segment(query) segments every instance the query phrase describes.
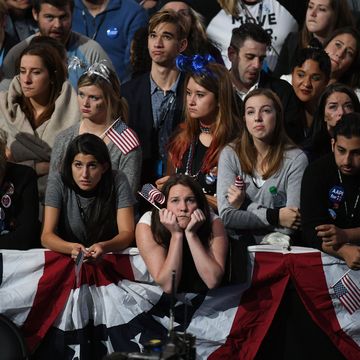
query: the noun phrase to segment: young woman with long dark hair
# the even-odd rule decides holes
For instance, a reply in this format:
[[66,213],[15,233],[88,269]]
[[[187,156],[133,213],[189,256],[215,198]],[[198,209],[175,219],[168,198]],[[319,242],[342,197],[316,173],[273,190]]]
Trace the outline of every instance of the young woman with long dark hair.
[[134,237],[134,221],[133,210],[134,198],[127,179],[124,173],[120,171],[112,171],[110,157],[106,145],[98,136],[88,133],[75,137],[68,146],[62,166],[61,174],[54,172],[49,178],[46,194],[44,219],[42,237],[42,245],[52,250],[71,255],[75,259],[80,251],[84,252],[86,258],[98,258],[104,253],[112,251],[119,251],[129,246]]
[[58,50],[44,41],[33,41],[22,53],[19,60],[19,70],[20,74],[14,77],[7,92],[0,93],[0,126],[7,134],[7,156],[10,161],[30,166],[35,170],[38,176],[39,195],[42,199],[44,194],[49,167],[51,153],[55,138],[58,133],[79,121],[79,114],[75,91],[67,80],[67,71],[65,63]]
[[136,240],[138,248],[153,279],[167,292],[172,292],[172,271],[176,270],[176,287],[177,291],[200,292],[217,286],[221,283],[225,270],[225,263],[228,246],[226,234],[221,220],[215,215],[211,211],[204,193],[198,183],[188,175],[177,174],[171,176],[164,184],[162,189],[165,199],[163,209],[155,209],[151,212],[145,213],[138,223],[136,230]]

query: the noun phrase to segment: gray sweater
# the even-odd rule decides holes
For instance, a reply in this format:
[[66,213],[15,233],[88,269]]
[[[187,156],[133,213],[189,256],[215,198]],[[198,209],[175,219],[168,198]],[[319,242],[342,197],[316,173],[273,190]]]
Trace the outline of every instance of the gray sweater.
[[[218,166],[218,173],[217,192],[219,213],[227,230],[250,230],[255,237],[258,244],[266,233],[277,231],[287,234],[291,233],[290,229],[282,228],[277,228],[269,224],[266,214],[268,208],[274,208],[272,195],[269,191],[270,186],[276,186],[278,191],[286,195],[286,207],[300,207],[300,190],[303,173],[308,163],[306,155],[299,149],[292,149],[285,152],[282,166],[278,172],[264,181],[261,185],[255,183],[255,179],[242,171],[238,157],[232,147],[228,145],[223,150],[220,155]],[[236,176],[241,175],[244,180],[246,188],[246,200],[240,209],[236,209],[230,205],[227,199],[227,192],[230,185],[234,184]]]
[[[87,246],[93,245],[87,241],[86,225],[82,219],[78,203],[78,199],[81,206],[87,216],[95,197],[85,197],[79,194],[77,196],[75,191],[67,187],[63,182],[59,173],[53,173],[49,178],[46,191],[45,206],[49,206],[55,208],[60,209],[60,217],[58,222],[57,231],[60,237],[69,242],[80,242]],[[123,172],[119,171],[113,171],[115,190],[116,188],[116,209],[119,209],[133,206],[135,203],[135,199],[130,189],[127,179]],[[107,238],[97,240],[99,241],[106,241],[113,237],[118,233],[117,220],[117,213],[108,213],[107,221],[105,225],[105,234],[112,235]]]
[[[142,154],[140,146],[131,151],[126,156],[111,140],[107,145],[110,155],[113,170],[120,170],[124,172],[127,177],[131,188],[135,193],[138,189],[140,178],[142,159]],[[51,156],[50,169],[50,174],[60,170],[62,160],[64,156],[68,145],[79,134],[80,122],[63,131],[56,137]]]

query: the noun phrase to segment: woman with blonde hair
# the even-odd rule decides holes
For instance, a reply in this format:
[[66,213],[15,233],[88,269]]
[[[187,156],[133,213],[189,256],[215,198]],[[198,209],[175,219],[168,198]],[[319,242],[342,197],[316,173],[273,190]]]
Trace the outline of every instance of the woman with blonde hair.
[[289,235],[300,227],[300,214],[299,210],[301,178],[307,164],[307,156],[290,141],[285,132],[283,125],[283,112],[280,100],[270,89],[257,89],[252,91],[245,97],[243,111],[242,111],[244,126],[243,132],[233,143],[224,148],[220,155],[217,190],[219,212],[226,228],[234,230],[241,235],[250,235],[252,243],[260,243],[265,235],[272,232],[279,232]]
[[90,133],[101,137],[107,145],[110,155],[113,169],[122,170],[126,175],[130,185],[134,192],[137,190],[139,183],[139,177],[141,166],[141,150],[137,139],[137,135],[126,125],[128,118],[128,106],[126,100],[120,96],[120,84],[115,72],[108,67],[105,62],[100,62],[92,65],[80,78],[78,82],[78,105],[81,115],[81,121],[73,126],[60,133],[56,139],[51,160],[51,171],[59,170],[61,166],[62,157],[69,142],[78,135],[85,133]]
[[188,73],[185,82],[185,120],[174,135],[168,146],[169,161],[175,168],[175,173],[183,173],[193,176],[200,184],[207,196],[209,202],[216,210],[216,186],[218,157],[221,149],[239,134],[240,128],[239,112],[229,73],[223,65],[216,64],[210,56],[206,57],[196,55],[192,57],[180,56],[177,60],[177,65],[179,69]]

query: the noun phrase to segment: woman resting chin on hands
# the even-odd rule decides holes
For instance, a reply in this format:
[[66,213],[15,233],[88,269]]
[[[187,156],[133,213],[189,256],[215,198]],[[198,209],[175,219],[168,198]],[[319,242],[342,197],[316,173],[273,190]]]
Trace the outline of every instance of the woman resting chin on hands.
[[41,240],[44,247],[69,255],[75,260],[80,252],[84,252],[84,260],[95,260],[100,258],[103,254],[114,251],[119,251],[129,246],[134,238],[134,225],[133,210],[134,198],[125,174],[120,171],[112,171],[109,153],[105,144],[98,136],[91,134],[83,134],[75,138],[69,145],[64,158],[61,174],[54,172],[49,178],[46,194],[44,223]]
[[165,208],[145,213],[138,223],[136,230],[136,239],[138,248],[153,279],[168,293],[172,291],[172,270],[176,272],[176,291],[198,292],[219,286],[224,274],[228,243],[225,231],[221,220],[211,212],[205,196],[200,186],[190,176],[179,174],[170,176],[162,188],[165,199]]

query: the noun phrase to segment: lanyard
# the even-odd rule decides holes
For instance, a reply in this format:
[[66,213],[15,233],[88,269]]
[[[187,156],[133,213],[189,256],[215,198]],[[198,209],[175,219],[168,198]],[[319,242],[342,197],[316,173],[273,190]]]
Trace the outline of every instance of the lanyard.
[[[93,40],[95,40],[98,34],[99,30],[103,23],[106,17],[107,13],[103,13],[101,18],[97,26],[96,27],[95,32],[94,32],[92,37],[91,38]],[[85,28],[86,36],[90,38],[89,34],[88,24],[87,22],[85,10],[83,8],[82,13],[82,17]],[[94,19],[96,22],[96,17]]]
[[[359,186],[355,202],[353,207],[352,212],[350,215],[351,220],[353,217],[354,219],[354,214],[356,209],[358,205],[360,194],[360,188]],[[339,180],[342,186],[344,187],[340,170],[338,168],[338,174]],[[344,199],[344,203],[345,207],[346,216],[348,216],[348,208],[347,204],[346,199]]]
[[[259,25],[260,24],[262,20],[263,10],[263,0],[260,1],[257,18],[259,19],[256,19],[255,19],[253,15],[251,13],[246,4],[241,0],[240,0],[239,4],[242,9],[246,14],[248,17],[254,21],[254,23],[258,23],[257,22],[256,20],[258,20]],[[270,48],[272,49],[276,56],[279,56],[279,54],[276,50],[274,46],[271,44],[270,43]]]

